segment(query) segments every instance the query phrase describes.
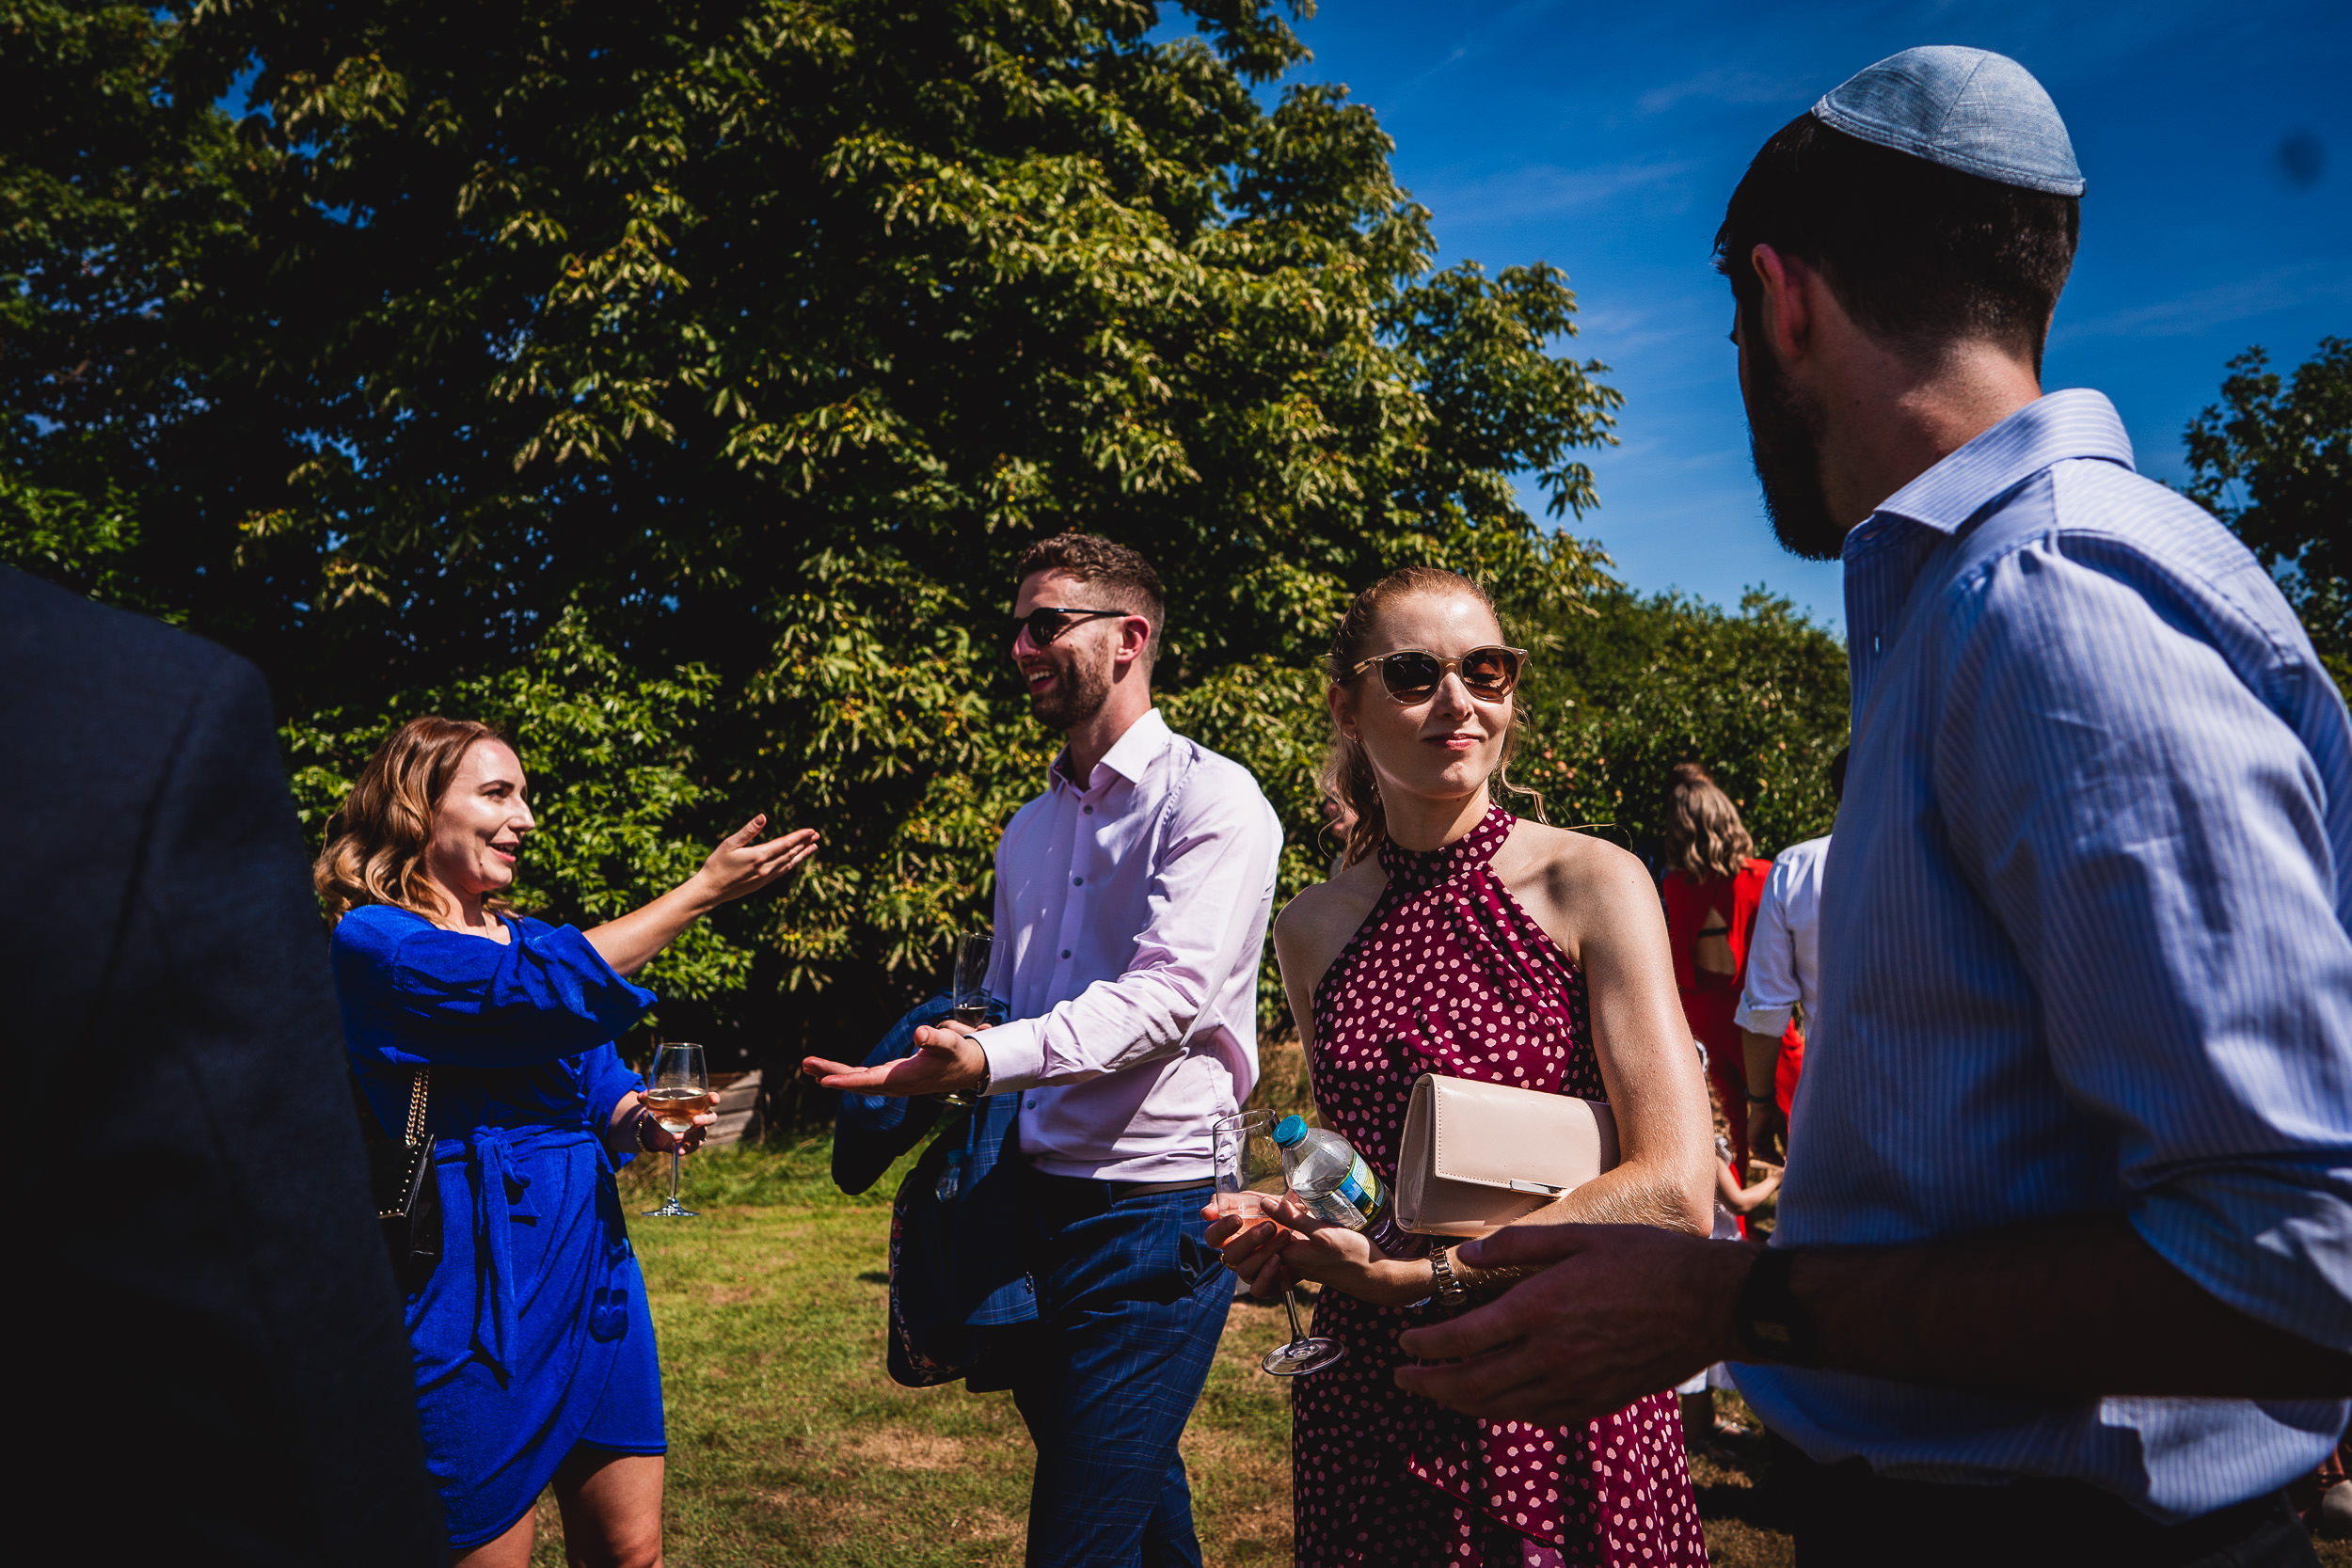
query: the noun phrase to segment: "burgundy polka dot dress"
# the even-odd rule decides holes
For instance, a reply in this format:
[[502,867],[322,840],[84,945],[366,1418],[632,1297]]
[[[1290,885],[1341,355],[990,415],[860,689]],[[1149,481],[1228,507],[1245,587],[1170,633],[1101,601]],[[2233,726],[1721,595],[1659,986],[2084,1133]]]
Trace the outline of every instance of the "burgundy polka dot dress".
[[[1668,1568],[1707,1563],[1674,1396],[1662,1391],[1583,1428],[1561,1429],[1467,1418],[1395,1387],[1399,1332],[1444,1316],[1438,1305],[1386,1308],[1325,1290],[1313,1330],[1348,1345],[1346,1361],[1293,1382],[1296,1562],[1307,1568],[1339,1564],[1553,1568],[1596,1564]],[[1583,976],[1488,869],[1517,819],[1496,807],[1466,836],[1433,852],[1379,849],[1389,880],[1380,901],[1320,982],[1314,1001],[1313,1084],[1324,1124],[1343,1134],[1385,1176],[1392,1176],[1410,1088],[1423,1071],[1598,1099],[1605,1095],[1590,1040]]]

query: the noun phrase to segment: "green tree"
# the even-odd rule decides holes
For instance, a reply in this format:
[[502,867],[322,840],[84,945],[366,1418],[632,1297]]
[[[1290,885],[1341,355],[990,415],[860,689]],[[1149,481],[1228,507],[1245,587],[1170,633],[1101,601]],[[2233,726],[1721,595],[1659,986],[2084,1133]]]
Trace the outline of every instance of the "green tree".
[[[48,128],[0,155],[10,224],[1,390],[10,494],[50,498],[0,519],[0,554],[174,617],[256,657],[269,673],[316,805],[382,730],[420,704],[515,715],[533,767],[567,791],[532,889],[562,918],[650,890],[666,869],[638,830],[701,845],[756,809],[822,829],[827,847],[790,898],[723,911],[696,973],[714,976],[704,1018],[794,1052],[807,1035],[843,1051],[929,977],[948,930],[986,917],[994,836],[1048,759],[1003,658],[1009,563],[1033,537],[1074,526],[1137,543],[1172,584],[1170,640],[1156,678],[1174,720],[1259,770],[1292,827],[1291,884],[1317,867],[1306,768],[1321,743],[1312,656],[1350,589],[1407,560],[1479,570],[1534,606],[1568,601],[1605,583],[1589,553],[1522,510],[1511,479],[1533,472],[1555,517],[1595,503],[1580,449],[1609,440],[1617,395],[1557,348],[1573,330],[1574,296],[1550,266],[1432,270],[1428,215],[1395,186],[1379,125],[1335,87],[1268,87],[1305,53],[1275,4],[1199,0],[1189,36],[1165,37],[1157,7],[1113,0],[722,0],[649,8],[618,0],[77,7],[23,1],[1,78]],[[602,701],[643,714],[642,765],[675,781],[647,816],[581,790],[603,734],[556,721]],[[60,555],[61,496],[119,522]],[[216,107],[239,82],[254,107],[241,121]]]
[[2185,436],[2192,480],[2185,493],[2219,516],[2277,577],[2341,690],[2352,695],[2352,338],[2328,337],[2284,384],[2259,345],[2230,360],[2221,403],[2205,408],[2187,427]]
[[1706,765],[1739,806],[1761,856],[1830,830],[1836,808],[1827,782],[1828,764],[1849,736],[1849,676],[1843,644],[1781,598],[1756,588],[1745,594],[1739,614],[1674,594],[1645,596],[1614,587],[1525,619],[1549,646],[1529,686],[1527,746],[1512,769],[1514,780],[1540,791],[1555,825],[1586,827],[1647,854],[1663,837],[1666,779],[1675,764],[1692,760]]

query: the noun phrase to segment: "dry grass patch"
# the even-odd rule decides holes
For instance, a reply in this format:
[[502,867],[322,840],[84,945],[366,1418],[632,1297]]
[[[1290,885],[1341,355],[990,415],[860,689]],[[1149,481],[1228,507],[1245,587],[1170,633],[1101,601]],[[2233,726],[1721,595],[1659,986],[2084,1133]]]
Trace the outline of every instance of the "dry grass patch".
[[909,1470],[941,1470],[962,1465],[967,1448],[964,1440],[902,1427],[895,1427],[851,1437],[844,1450],[859,1461],[886,1468]]

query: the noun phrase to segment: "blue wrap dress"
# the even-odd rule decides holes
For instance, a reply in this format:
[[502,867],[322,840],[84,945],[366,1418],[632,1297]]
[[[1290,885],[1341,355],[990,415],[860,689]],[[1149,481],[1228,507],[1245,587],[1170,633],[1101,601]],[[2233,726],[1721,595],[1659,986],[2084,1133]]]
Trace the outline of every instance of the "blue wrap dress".
[[623,1096],[643,1086],[612,1044],[657,999],[616,974],[575,928],[509,916],[507,943],[444,930],[405,909],[370,905],[350,911],[335,929],[332,957],[349,1053],[369,1102],[392,1136],[405,1126],[413,1068],[430,1066],[428,1117],[444,1214],[443,1256],[428,1283],[406,1302],[426,1458],[443,1498],[450,1546],[463,1550],[496,1538],[524,1514],[576,1445],[631,1455],[666,1451],[657,1352],[642,1278],[629,1245],[603,1131]]

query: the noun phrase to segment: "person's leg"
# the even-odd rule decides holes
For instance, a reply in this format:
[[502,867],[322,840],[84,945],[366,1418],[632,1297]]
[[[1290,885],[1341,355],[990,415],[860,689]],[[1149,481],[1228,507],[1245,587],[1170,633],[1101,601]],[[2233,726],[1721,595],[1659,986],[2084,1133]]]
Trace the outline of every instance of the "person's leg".
[[575,1448],[556,1473],[554,1487],[563,1520],[567,1559],[574,1568],[660,1568],[662,1558],[661,1515],[665,1463],[663,1456],[621,1454],[583,1445]]
[[1116,1204],[1086,1202],[1083,1190],[1096,1185],[1039,1179],[1041,1330],[1013,1391],[1039,1449],[1025,1560],[1034,1568],[1195,1568],[1201,1560],[1177,1442],[1203,1385],[1231,1302],[1230,1286],[1203,1241],[1199,1211],[1209,1190],[1134,1197]]
[[534,1541],[535,1512],[527,1511],[508,1529],[491,1540],[473,1547],[453,1553],[451,1559],[452,1568],[527,1568]]

